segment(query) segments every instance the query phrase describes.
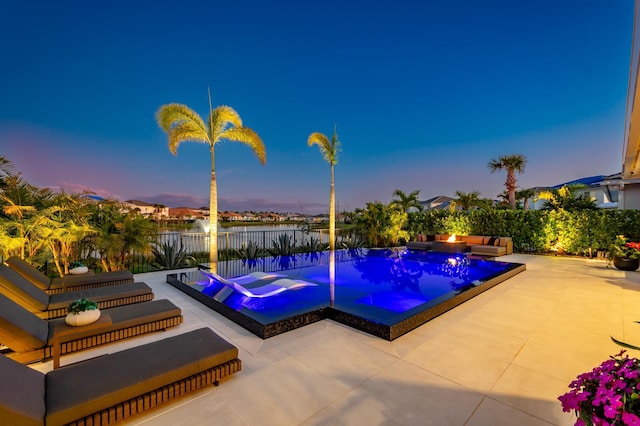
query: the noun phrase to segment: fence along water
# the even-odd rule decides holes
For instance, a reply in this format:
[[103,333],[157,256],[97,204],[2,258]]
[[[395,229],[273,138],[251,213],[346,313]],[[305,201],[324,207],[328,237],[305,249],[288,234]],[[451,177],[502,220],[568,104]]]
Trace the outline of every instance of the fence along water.
[[[304,230],[278,227],[277,229],[237,230],[218,232],[218,251],[238,250],[252,243],[256,245],[261,249],[266,250],[272,248],[274,242],[277,242],[282,235],[287,235],[290,239],[293,245],[298,246],[303,245],[308,242],[312,238],[324,244],[328,244],[329,240],[328,230]],[[158,234],[158,243],[162,245],[163,243],[176,244],[177,249],[183,248],[187,253],[200,253],[209,251],[209,233],[200,231],[163,231]],[[261,227],[264,228],[273,228],[271,227]]]

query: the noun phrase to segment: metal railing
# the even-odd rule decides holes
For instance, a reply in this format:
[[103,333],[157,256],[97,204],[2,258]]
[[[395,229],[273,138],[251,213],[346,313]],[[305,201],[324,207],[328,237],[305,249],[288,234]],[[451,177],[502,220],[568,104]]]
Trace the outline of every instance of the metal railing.
[[[290,246],[295,248],[295,253],[303,253],[307,251],[312,241],[327,247],[329,243],[329,236],[328,229],[303,230],[299,229],[280,229],[276,230],[270,230],[223,232],[218,232],[218,256],[220,261],[241,259],[238,251],[251,244],[259,248],[264,256],[270,256],[269,250],[277,249],[282,237],[286,235]],[[204,232],[176,231],[163,231],[158,233],[157,240],[158,248],[166,244],[178,250],[182,249],[196,264],[209,262],[209,234]],[[127,268],[135,273],[145,272],[162,269],[172,269],[162,265],[155,265],[151,256],[137,255],[132,257]],[[360,239],[349,231],[336,230],[336,246],[342,248],[344,242],[351,246],[351,241]]]

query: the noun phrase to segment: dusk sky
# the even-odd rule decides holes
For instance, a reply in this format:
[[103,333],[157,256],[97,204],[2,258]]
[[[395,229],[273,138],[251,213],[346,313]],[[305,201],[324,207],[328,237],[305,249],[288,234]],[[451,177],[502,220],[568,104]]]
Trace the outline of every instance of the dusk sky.
[[175,158],[168,150],[166,134],[155,123],[155,113],[163,103],[184,103],[205,117],[208,112],[207,86],[211,88],[213,105],[230,105],[262,138],[268,152],[264,167],[246,145],[226,141],[216,146],[219,209],[316,213],[328,211],[330,168],[316,147],[307,147],[307,137],[316,130],[330,137],[336,124],[342,148],[336,168],[336,198],[339,210],[352,210],[371,201],[390,202],[393,190],[420,191],[420,199],[478,190],[482,197],[494,198],[504,190],[505,172],[490,173],[487,162],[506,154],[523,154],[528,158],[525,173],[517,176],[519,187],[549,186],[584,177],[620,173],[633,23],[634,0],[354,1],[294,1],[174,2],[5,1],[0,1],[0,97],[0,154],[10,160],[30,184],[73,192],[87,190],[123,201],[133,199],[173,206],[208,206],[210,167],[209,146],[194,142],[182,143]]

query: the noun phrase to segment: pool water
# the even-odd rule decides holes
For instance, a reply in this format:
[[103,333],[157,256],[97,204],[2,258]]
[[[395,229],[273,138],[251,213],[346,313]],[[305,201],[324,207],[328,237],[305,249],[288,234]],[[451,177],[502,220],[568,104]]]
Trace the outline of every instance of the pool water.
[[[209,306],[264,338],[294,329],[322,319],[329,318],[386,339],[391,340],[403,334],[525,269],[525,265],[485,259],[462,254],[450,254],[420,251],[385,249],[337,250],[332,257],[330,252],[260,259],[255,262],[236,261],[218,265],[218,274],[228,277],[243,275],[256,271],[276,272],[290,279],[303,281],[301,288],[288,290],[267,298],[248,297],[220,283],[212,283],[198,271],[168,276],[167,282],[187,292]],[[273,278],[264,282],[258,281],[245,286],[249,291],[278,279]]]

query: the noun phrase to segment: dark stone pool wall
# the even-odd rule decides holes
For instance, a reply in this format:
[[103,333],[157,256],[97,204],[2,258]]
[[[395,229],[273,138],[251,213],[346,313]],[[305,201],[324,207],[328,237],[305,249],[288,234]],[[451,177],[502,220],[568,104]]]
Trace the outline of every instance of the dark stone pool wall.
[[427,322],[519,273],[527,269],[525,264],[515,264],[514,268],[491,278],[479,285],[470,288],[432,307],[418,313],[407,319],[390,326],[378,323],[368,319],[342,311],[330,306],[293,316],[273,323],[263,324],[219,302],[195,288],[181,281],[177,274],[167,274],[166,282],[251,332],[257,336],[264,339],[296,329],[325,319],[330,319],[386,340],[392,341]]

